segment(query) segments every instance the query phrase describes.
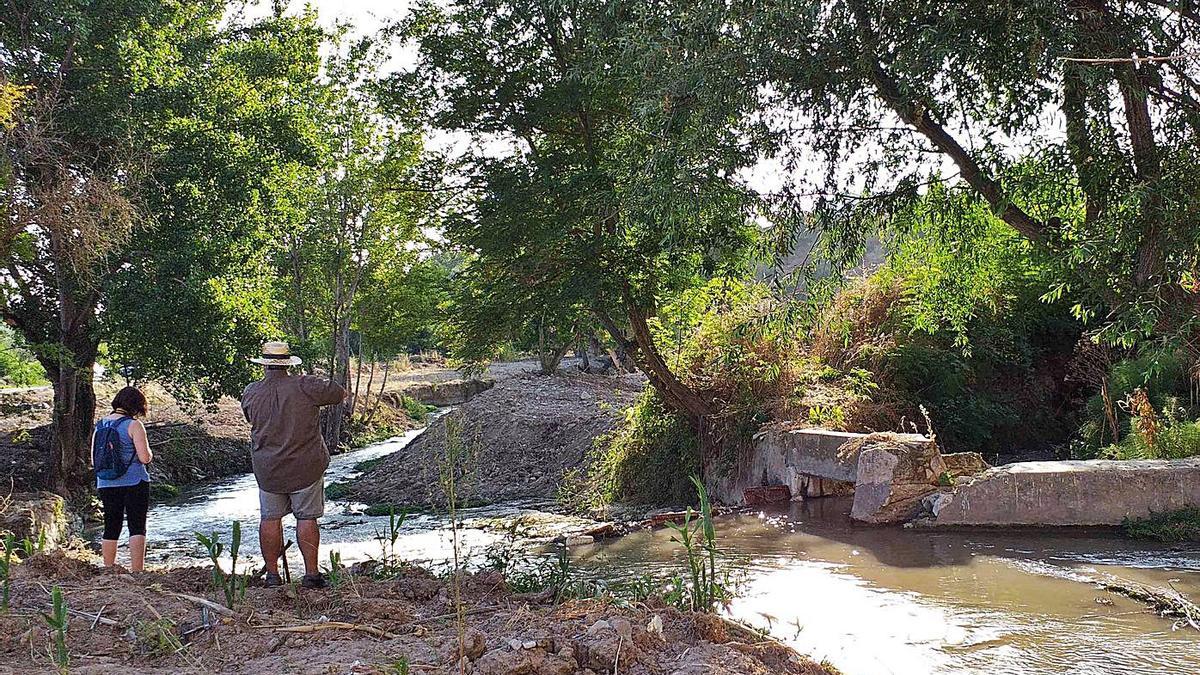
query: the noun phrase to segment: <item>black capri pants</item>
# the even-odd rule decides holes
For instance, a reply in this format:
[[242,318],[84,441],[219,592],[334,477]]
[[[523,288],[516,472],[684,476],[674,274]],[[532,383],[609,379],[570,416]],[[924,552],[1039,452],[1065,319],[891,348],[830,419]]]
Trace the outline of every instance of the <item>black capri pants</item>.
[[116,540],[120,537],[123,521],[127,519],[129,536],[144,536],[146,532],[146,524],[149,505],[149,482],[143,480],[134,486],[99,488],[98,492],[103,506],[104,518],[104,527],[103,540]]

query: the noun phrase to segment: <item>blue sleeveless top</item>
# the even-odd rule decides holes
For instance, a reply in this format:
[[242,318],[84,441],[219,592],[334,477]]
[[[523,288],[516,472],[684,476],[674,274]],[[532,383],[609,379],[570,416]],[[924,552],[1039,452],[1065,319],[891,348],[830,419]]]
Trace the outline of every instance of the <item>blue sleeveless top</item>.
[[125,487],[132,486],[144,481],[149,482],[150,478],[146,466],[137,458],[134,444],[129,432],[129,426],[133,422],[133,418],[127,418],[116,421],[109,421],[102,418],[94,425],[97,430],[103,425],[114,424],[121,441],[122,463],[130,462],[129,467],[125,474],[116,479],[108,480],[102,479],[97,476],[97,488]]

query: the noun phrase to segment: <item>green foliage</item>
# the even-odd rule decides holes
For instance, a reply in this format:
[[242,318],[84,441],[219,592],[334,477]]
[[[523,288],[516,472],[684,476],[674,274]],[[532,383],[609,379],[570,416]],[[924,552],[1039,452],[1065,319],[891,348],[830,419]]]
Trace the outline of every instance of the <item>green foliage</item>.
[[438,335],[438,328],[443,318],[444,309],[450,298],[452,274],[457,261],[450,256],[439,254],[402,264],[384,264],[372,268],[357,303],[358,315],[356,323],[362,342],[373,352],[383,356],[434,350],[443,347],[444,336]]
[[0,383],[8,386],[23,387],[45,384],[47,382],[45,370],[37,361],[34,355],[24,344],[20,336],[6,325],[0,325]]
[[[1116,360],[1102,377],[1106,380],[1107,389],[1117,427],[1116,434],[1119,441],[1115,443],[1103,396],[1097,391],[1087,400],[1084,411],[1086,416],[1072,445],[1072,455],[1081,458],[1141,458],[1172,455],[1187,456],[1197,454],[1197,450],[1188,450],[1190,430],[1186,420],[1200,418],[1200,408],[1195,402],[1188,355],[1180,349],[1147,349],[1141,355]],[[1134,416],[1124,405],[1138,388],[1144,391],[1151,406],[1167,417],[1167,432],[1162,441],[1171,445],[1157,448],[1149,447],[1133,428]]]
[[381,549],[380,572],[386,576],[390,576],[403,567],[395,552],[395,547],[408,514],[406,510],[400,510],[398,514],[394,506],[389,506],[388,513],[388,523],[386,531],[376,531],[375,538]]
[[[771,3],[733,10],[744,22],[726,18],[727,24],[749,27],[738,39],[712,48],[759,64],[767,101],[806,121],[802,128],[787,127],[785,156],[809,168],[815,156],[821,168],[800,172],[791,193],[816,196],[812,221],[823,230],[829,256],[839,268],[856,265],[872,232],[905,228],[910,214],[922,212],[924,195],[941,188],[962,194],[962,206],[939,206],[935,228],[952,236],[964,210],[995,217],[1043,254],[1051,276],[1043,289],[1048,300],[1060,301],[1103,342],[1128,348],[1142,342],[1186,339],[1195,332],[1197,233],[1191,208],[1200,189],[1194,170],[1200,114],[1192,103],[1157,93],[1175,90],[1196,78],[1197,65],[1147,72],[1132,65],[1087,63],[1077,59],[1098,54],[1134,54],[1162,47],[1170,55],[1188,54],[1197,46],[1200,25],[1188,10],[1149,3],[1087,5],[1040,3],[1020,6],[913,1],[851,0],[847,2]],[[1045,121],[1049,112],[1065,120],[1065,133],[1052,131]],[[1114,125],[1110,113],[1124,108],[1129,117]],[[689,8],[688,14],[706,15],[708,8]]]
[[133,628],[137,642],[144,651],[152,655],[161,657],[174,655],[180,651],[184,646],[178,634],[178,628],[172,620],[163,617],[150,621],[138,621]]
[[354,465],[354,470],[357,472],[364,473],[369,471],[380,464],[387,459],[385,456],[358,462]]
[[590,458],[587,476],[577,475],[565,481],[559,498],[576,509],[583,510],[619,502],[647,504],[674,504],[689,501],[693,495],[686,477],[698,473],[700,468],[700,454],[697,438],[686,422],[666,407],[657,393],[648,389],[623,414],[623,418],[614,431],[596,439]]
[[334,501],[345,499],[350,493],[351,484],[348,482],[333,482],[325,486],[325,497],[327,500]]
[[1048,277],[1046,266],[1030,253],[1029,246],[990,214],[957,195],[934,188],[889,242],[890,258],[870,277],[851,282],[830,300],[817,299],[810,314],[814,338],[808,350],[818,365],[808,367],[819,375],[799,392],[811,422],[849,430],[898,429],[901,419],[920,420],[919,407],[925,405],[935,422],[940,440],[946,448],[1002,454],[1016,446],[1046,450],[1065,443],[1076,427],[1069,391],[1056,374],[1070,360],[1083,330],[1062,302],[1047,302],[1042,296]]
[[344,567],[341,560],[340,552],[334,550],[330,550],[326,576],[332,588],[339,588],[347,579],[347,572]]
[[415,398],[407,396],[402,396],[402,406],[409,417],[416,422],[425,422],[429,414],[437,409],[437,407],[425,405]]
[[4,534],[3,543],[3,557],[0,561],[0,610],[8,611],[11,593],[11,576],[12,568],[16,546],[15,536],[10,532]]
[[687,583],[675,583],[676,602],[693,611],[714,612],[718,603],[727,601],[730,596],[727,584],[718,578],[716,561],[718,554],[716,543],[716,533],[711,506],[704,483],[693,474],[690,479],[695,488],[700,506],[699,514],[687,507],[682,524],[667,523],[676,533],[671,539],[684,547]]
[[[606,4],[534,4],[504,0],[462,0],[448,4],[420,2],[409,27],[419,46],[419,66],[399,81],[397,91],[427,90],[417,98],[432,102],[431,119],[438,128],[483,136],[509,147],[506,153],[468,152],[462,168],[472,176],[468,194],[444,219],[447,237],[464,256],[449,317],[455,353],[464,360],[484,359],[521,334],[539,333],[557,349],[602,322],[615,338],[628,324],[643,351],[657,351],[641,324],[663,300],[703,279],[746,272],[748,252],[760,233],[750,220],[767,207],[743,179],[743,170],[757,163],[751,120],[738,107],[755,92],[742,86],[710,88],[703,73],[671,58],[713,38],[714,16],[677,31],[671,5],[643,4],[620,9]],[[704,401],[678,395],[670,374],[647,369],[653,385],[662,389],[669,406],[697,421]]]
[[52,609],[50,614],[41,613],[42,618],[51,630],[54,639],[52,658],[55,664],[61,672],[65,672],[70,664],[70,654],[66,642],[66,636],[69,626],[69,612],[60,586],[54,586],[51,592]]
[[151,483],[150,493],[151,499],[157,502],[162,502],[177,498],[181,494],[181,490],[175,485],[160,480],[156,480]]
[[1153,430],[1152,436],[1134,415],[1130,430],[1119,444],[1110,445],[1100,450],[1097,456],[1107,459],[1179,459],[1200,456],[1200,421],[1189,419],[1187,411],[1173,398],[1168,398],[1159,415],[1152,421]]
[[[314,144],[312,161],[294,168],[275,182],[284,216],[275,222],[275,243],[268,249],[274,269],[274,295],[281,301],[280,324],[311,368],[320,365],[333,380],[346,383],[353,353],[366,360],[388,359],[404,351],[430,320],[445,272],[432,261],[422,261],[416,243],[422,243],[418,227],[426,224],[432,194],[421,181],[419,166],[424,151],[420,123],[384,108],[378,78],[391,46],[385,34],[353,37],[344,29],[326,37],[322,82],[305,99],[308,127]],[[336,428],[340,417],[329,422]]]
[[1153,513],[1146,518],[1124,519],[1122,527],[1127,535],[1136,539],[1148,539],[1166,542],[1200,541],[1200,508],[1189,508],[1171,512]]
[[219,534],[214,532],[207,536],[198,532],[194,533],[197,539],[205,549],[212,563],[212,584],[215,592],[223,596],[227,607],[232,610],[244,598],[247,581],[245,575],[238,575],[236,571],[237,560],[241,542],[241,528],[240,521],[234,520],[232,527],[231,543],[229,549],[231,561],[230,570],[227,574],[221,567],[220,558],[225,549],[224,544],[220,541]]

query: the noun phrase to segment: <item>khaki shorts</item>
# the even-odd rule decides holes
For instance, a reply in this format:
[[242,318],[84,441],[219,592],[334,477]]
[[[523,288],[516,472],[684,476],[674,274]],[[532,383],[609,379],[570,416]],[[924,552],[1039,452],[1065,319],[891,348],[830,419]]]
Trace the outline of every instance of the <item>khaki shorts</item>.
[[294,514],[297,520],[315,520],[322,516],[324,511],[324,478],[323,476],[313,484],[296,492],[283,494],[271,493],[259,489],[260,503],[260,519],[265,520],[273,520],[281,518],[289,513]]

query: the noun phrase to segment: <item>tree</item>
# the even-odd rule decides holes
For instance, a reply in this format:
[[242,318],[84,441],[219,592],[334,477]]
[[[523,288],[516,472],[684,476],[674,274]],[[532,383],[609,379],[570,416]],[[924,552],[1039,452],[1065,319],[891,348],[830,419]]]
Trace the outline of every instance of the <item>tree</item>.
[[105,3],[15,1],[0,21],[0,64],[12,84],[28,88],[3,136],[10,179],[3,185],[6,227],[17,234],[5,253],[3,315],[30,344],[54,386],[53,447],[56,487],[71,495],[86,484],[86,448],[95,406],[93,368],[101,340],[110,339],[115,357],[139,377],[162,376],[215,393],[231,389],[241,366],[241,351],[255,334],[265,306],[243,289],[262,270],[254,262],[270,200],[264,196],[268,177],[282,157],[301,158],[307,153],[285,80],[301,83],[313,75],[319,62],[311,15],[292,20],[272,19],[256,24],[225,23],[222,3]]
[[[353,328],[361,314],[359,302],[364,286],[387,270],[407,267],[416,255],[407,248],[417,235],[425,210],[426,194],[405,189],[422,156],[423,138],[415,126],[385,112],[378,99],[374,76],[387,54],[388,42],[375,36],[349,41],[337,35],[331,43],[332,54],[326,61],[325,78],[312,106],[321,137],[321,152],[313,169],[294,173],[292,190],[299,217],[282,234],[284,245],[277,263],[287,288],[289,327],[314,358],[321,358],[331,380],[349,387]],[[338,444],[347,403],[329,407],[323,432],[331,448]]]
[[1187,3],[1091,0],[1015,3],[837,1],[736,5],[728,24],[753,28],[742,44],[744,57],[759,61],[764,84],[776,94],[768,104],[788,109],[801,121],[792,132],[794,148],[820,160],[810,205],[820,224],[839,242],[857,248],[873,222],[900,229],[932,182],[967,192],[1056,265],[1058,281],[1048,289],[1047,299],[1069,298],[1078,317],[1096,323],[1096,339],[1128,348],[1144,340],[1193,340],[1200,297],[1196,274],[1200,251],[1200,230],[1194,226],[1200,178],[1195,171],[1200,110],[1196,52],[1200,44],[1200,17]]
[[674,56],[715,35],[705,20],[678,24],[675,10],[664,3],[577,3],[556,1],[461,0],[444,9],[430,2],[420,5],[410,26],[420,45],[420,66],[399,84],[402,91],[424,82],[433,92],[435,124],[443,129],[463,131],[511,148],[504,156],[475,152],[464,159],[472,198],[446,224],[447,237],[468,255],[463,277],[478,284],[477,296],[507,299],[495,305],[494,320],[520,317],[530,307],[554,307],[558,315],[585,310],[628,351],[671,407],[699,430],[714,406],[706,395],[689,387],[667,364],[649,326],[662,300],[704,276],[739,271],[755,232],[749,221],[763,205],[738,176],[753,155],[737,149],[753,140],[742,106],[755,92],[738,86],[707,88],[694,69]]

